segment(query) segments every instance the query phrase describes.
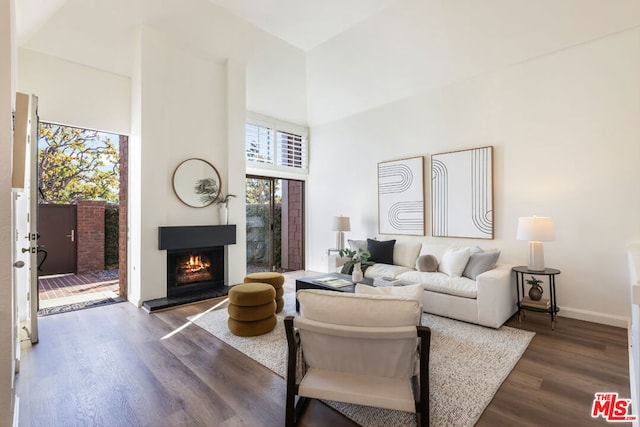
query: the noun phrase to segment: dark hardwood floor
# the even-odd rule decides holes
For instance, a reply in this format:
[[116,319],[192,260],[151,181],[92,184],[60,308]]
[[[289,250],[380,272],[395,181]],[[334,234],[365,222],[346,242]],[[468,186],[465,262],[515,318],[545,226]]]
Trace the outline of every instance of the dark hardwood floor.
[[[123,303],[40,318],[40,343],[33,346],[23,342],[21,371],[17,377],[17,394],[20,399],[20,426],[282,426],[284,422],[285,381],[272,372],[192,324],[177,332],[185,323],[187,317],[208,309],[221,300],[210,300],[150,315],[128,303]],[[548,316],[529,312],[521,326],[513,317],[507,325],[535,331],[536,335],[525,354],[503,384],[476,426],[571,426],[608,425],[602,418],[592,419],[590,415],[594,392],[614,391],[624,398],[630,398],[628,371],[627,332],[623,329],[564,318],[560,318],[556,331],[552,332]],[[356,425],[321,403],[311,402],[300,425],[304,427],[345,427]],[[287,274],[287,287],[293,288],[297,273]]]

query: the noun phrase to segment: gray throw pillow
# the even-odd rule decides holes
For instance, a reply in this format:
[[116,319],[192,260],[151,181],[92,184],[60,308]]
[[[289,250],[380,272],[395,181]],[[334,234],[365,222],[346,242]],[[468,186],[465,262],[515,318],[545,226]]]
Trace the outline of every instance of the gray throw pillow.
[[423,255],[417,258],[416,265],[417,271],[424,272],[436,272],[438,268],[438,261],[436,257],[432,255]]
[[490,270],[494,268],[500,255],[500,251],[493,252],[478,252],[471,255],[466,265],[462,275],[475,281],[478,275]]
[[367,241],[365,240],[356,240],[348,239],[348,244],[351,250],[357,251],[360,250],[362,251],[367,250]]

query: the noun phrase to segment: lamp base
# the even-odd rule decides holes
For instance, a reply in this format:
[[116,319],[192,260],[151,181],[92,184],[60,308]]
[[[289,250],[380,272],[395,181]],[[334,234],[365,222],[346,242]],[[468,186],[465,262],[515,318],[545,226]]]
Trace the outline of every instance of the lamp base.
[[543,243],[538,241],[529,241],[529,259],[527,268],[531,271],[544,271],[545,269],[544,262]]
[[339,250],[343,250],[344,248],[344,232],[340,231],[337,232],[336,248]]

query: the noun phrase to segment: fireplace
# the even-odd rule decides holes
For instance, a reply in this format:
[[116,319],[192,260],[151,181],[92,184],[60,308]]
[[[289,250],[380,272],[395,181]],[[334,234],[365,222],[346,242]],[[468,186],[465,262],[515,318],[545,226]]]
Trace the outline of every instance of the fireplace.
[[150,312],[206,299],[227,296],[228,288],[225,284],[225,246],[236,244],[236,225],[216,225],[214,226],[171,226],[158,228],[158,250],[167,250],[167,296],[159,298],[143,301],[143,307]]
[[213,287],[219,287],[224,285],[224,246],[215,246],[217,247],[167,250],[167,297],[174,297],[206,291]]

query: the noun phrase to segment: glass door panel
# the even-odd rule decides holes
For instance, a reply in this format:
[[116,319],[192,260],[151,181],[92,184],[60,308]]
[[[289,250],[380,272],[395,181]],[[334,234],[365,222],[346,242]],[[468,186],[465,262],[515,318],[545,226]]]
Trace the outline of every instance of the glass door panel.
[[298,181],[264,177],[248,176],[246,181],[247,273],[263,271],[287,271],[304,269],[303,261],[304,257],[303,248],[303,181]]

